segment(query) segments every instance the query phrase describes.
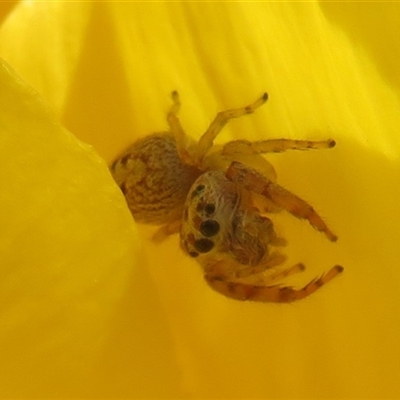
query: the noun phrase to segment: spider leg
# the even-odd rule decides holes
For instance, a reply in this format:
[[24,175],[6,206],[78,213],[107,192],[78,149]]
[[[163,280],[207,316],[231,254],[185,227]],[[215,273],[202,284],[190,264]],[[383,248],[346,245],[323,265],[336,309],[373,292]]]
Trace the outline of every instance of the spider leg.
[[271,200],[276,204],[289,212],[296,217],[308,220],[315,229],[324,233],[330,241],[336,241],[337,237],[327,226],[320,216],[316,212],[312,206],[294,194],[277,184],[268,179],[257,171],[238,162],[232,162],[226,173],[228,179],[239,184],[249,190],[260,194]]
[[177,91],[173,91],[171,95],[173,103],[169,110],[167,114],[167,120],[170,130],[173,135],[175,139],[178,153],[183,162],[189,165],[195,165],[196,161],[189,150],[189,146],[190,138],[186,134],[183,129],[179,119],[178,115],[181,105],[179,93]]
[[[241,278],[240,282],[243,283],[252,285],[257,286],[268,286],[270,287],[273,282],[280,281],[288,277],[302,272],[306,269],[305,265],[301,263],[299,263],[287,268],[275,270],[261,271],[266,273],[264,274],[258,273],[250,276]],[[236,279],[232,281],[237,281]]]
[[319,278],[314,279],[301,289],[297,289],[290,287],[282,287],[277,285],[273,286],[264,286],[252,285],[229,281],[225,281],[209,275],[205,275],[205,278],[208,284],[215,290],[227,297],[243,301],[249,300],[250,301],[269,302],[286,303],[296,301],[307,297],[319,289],[342,272],[343,268],[340,266],[335,266],[325,274]]
[[305,265],[301,263],[298,263],[293,266],[288,268],[286,268],[280,271],[277,271],[267,277],[268,281],[271,282],[283,279],[295,274],[302,272],[305,270]]
[[236,140],[226,143],[223,148],[221,153],[224,155],[239,154],[254,155],[275,152],[283,152],[287,150],[298,150],[321,149],[325,149],[334,147],[336,143],[331,139],[320,141],[297,140],[285,139],[272,139],[270,140],[265,140],[252,142],[244,140]]
[[248,266],[244,268],[238,270],[233,274],[235,278],[245,278],[254,275],[259,274],[273,267],[280,265],[285,261],[287,257],[277,252],[270,255],[266,260],[257,265],[253,266]]
[[[259,275],[269,269],[279,265],[286,261],[286,256],[278,252],[275,252],[270,255],[258,265],[245,265],[239,264],[235,261],[229,258],[217,259],[210,258],[207,261],[203,260],[202,265],[206,279],[218,281],[233,282],[239,279],[244,279],[252,284],[255,282],[260,281]],[[262,277],[261,282],[264,282],[264,277]]]
[[261,97],[251,104],[247,106],[235,109],[232,109],[219,112],[209,126],[205,133],[201,137],[198,143],[197,148],[197,159],[200,163],[213,145],[213,142],[222,129],[227,123],[229,120],[253,113],[258,108],[266,102],[268,98],[268,94],[264,93]]

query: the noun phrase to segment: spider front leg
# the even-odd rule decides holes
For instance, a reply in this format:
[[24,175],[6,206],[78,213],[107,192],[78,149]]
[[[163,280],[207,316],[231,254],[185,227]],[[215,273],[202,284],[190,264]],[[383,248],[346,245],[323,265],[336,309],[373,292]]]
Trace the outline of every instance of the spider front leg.
[[215,290],[227,297],[243,301],[249,300],[250,301],[269,302],[286,303],[300,300],[310,295],[319,289],[338,275],[344,270],[341,266],[335,266],[325,274],[319,278],[314,279],[301,289],[296,289],[292,287],[284,287],[277,285],[272,286],[254,285],[231,281],[224,280],[211,275],[205,275],[205,278],[208,284]]
[[255,192],[264,196],[296,217],[308,220],[315,229],[324,233],[330,241],[336,241],[337,237],[327,226],[320,216],[316,212],[312,206],[294,194],[277,184],[268,179],[257,171],[238,162],[232,162],[226,173],[226,177],[230,180],[238,183],[250,191]]
[[306,269],[305,265],[301,263],[298,263],[288,268],[282,269],[284,270],[277,271],[270,275],[268,275],[268,281],[274,282],[272,281],[274,281],[283,279],[288,277],[302,272]]
[[262,261],[257,265],[254,266],[248,265],[243,268],[237,270],[232,274],[232,278],[236,279],[245,278],[260,274],[276,266],[278,266],[285,262],[287,258],[286,256],[278,252],[270,254],[267,259]]

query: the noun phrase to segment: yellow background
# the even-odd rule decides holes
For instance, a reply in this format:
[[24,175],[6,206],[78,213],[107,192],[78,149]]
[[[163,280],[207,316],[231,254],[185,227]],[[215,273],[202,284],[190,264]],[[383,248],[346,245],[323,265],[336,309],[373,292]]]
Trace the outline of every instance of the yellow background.
[[[1,258],[0,269],[0,396],[74,397],[266,398],[400,398],[400,372],[399,163],[400,148],[399,71],[400,6],[395,3],[293,3],[238,2],[92,3],[27,1],[16,4],[1,4],[0,54],[22,79],[39,92],[54,114],[50,113],[40,98],[2,63],[0,78],[0,149],[2,164],[0,171]],[[337,244],[330,243],[307,224],[282,213],[275,220],[278,231],[288,239],[289,263],[304,262],[309,270],[290,281],[299,285],[337,264],[345,266],[345,274],[308,299],[291,305],[242,303],[229,300],[209,289],[202,279],[200,267],[181,253],[176,236],[157,248],[149,242],[151,228],[136,227],[105,166],[135,138],[166,128],[165,113],[170,104],[169,92],[179,90],[182,101],[182,123],[191,137],[198,138],[218,110],[246,105],[267,90],[271,98],[256,114],[230,123],[218,139],[219,143],[234,138],[254,139],[280,137],[303,139],[335,138],[338,147],[329,151],[291,152],[268,157],[276,167],[280,183],[312,204],[340,238]]]

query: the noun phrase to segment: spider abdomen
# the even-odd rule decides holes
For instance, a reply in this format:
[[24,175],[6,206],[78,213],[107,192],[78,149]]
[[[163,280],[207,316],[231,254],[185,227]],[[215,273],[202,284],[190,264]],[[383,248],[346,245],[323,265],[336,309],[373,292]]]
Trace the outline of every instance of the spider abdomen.
[[167,133],[160,133],[150,135],[138,140],[125,151],[111,166],[112,175],[124,194],[129,208],[134,218],[138,222],[150,224],[165,224],[180,218],[188,191],[191,185],[200,173],[198,169],[183,163],[178,153],[174,137]]

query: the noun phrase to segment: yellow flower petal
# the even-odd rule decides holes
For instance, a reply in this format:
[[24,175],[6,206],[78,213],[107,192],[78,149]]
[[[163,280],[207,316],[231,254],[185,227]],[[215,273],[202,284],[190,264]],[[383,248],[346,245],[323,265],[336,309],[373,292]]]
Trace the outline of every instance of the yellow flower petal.
[[[110,325],[119,339],[109,343],[107,349],[117,357],[104,361],[107,378],[98,387],[100,393],[144,396],[156,393],[166,396],[221,397],[400,397],[399,377],[400,343],[398,243],[400,213],[398,185],[400,144],[399,93],[395,68],[384,68],[390,58],[398,59],[399,11],[395,6],[380,4],[379,15],[389,36],[377,35],[375,47],[367,44],[376,24],[358,30],[351,27],[359,12],[321,3],[182,3],[56,3],[22,3],[5,23],[0,36],[0,52],[28,82],[34,85],[78,138],[92,145],[108,162],[137,137],[166,128],[165,113],[170,104],[169,91],[178,89],[182,99],[182,122],[190,135],[198,138],[218,110],[248,104],[266,89],[271,100],[254,115],[230,123],[217,141],[223,142],[233,138],[261,139],[265,137],[318,138],[334,137],[338,144],[334,150],[273,155],[269,158],[277,168],[279,183],[311,202],[339,237],[339,242],[333,245],[303,222],[284,214],[275,217],[277,227],[289,241],[287,252],[291,264],[302,260],[310,271],[289,281],[298,285],[339,263],[345,267],[344,275],[307,300],[288,306],[234,302],[211,291],[202,280],[200,267],[180,253],[176,236],[157,248],[149,242],[151,230],[140,226],[146,255],[139,271],[150,274],[154,286],[142,291],[150,300],[141,304],[142,317],[128,314],[129,300],[116,326]],[[147,340],[152,332],[162,332],[151,344],[166,347],[154,374],[148,366],[155,362],[155,352]],[[166,324],[152,325],[154,315],[160,315],[155,298],[162,301]],[[129,343],[132,323],[143,328]],[[134,293],[140,286],[135,277],[129,287]],[[376,5],[366,16],[375,23]],[[138,378],[138,363],[143,363],[145,372]],[[32,24],[41,16],[45,24]],[[20,47],[12,48],[11,43],[19,43]]]
[[[89,147],[79,142],[56,121],[39,96],[22,82],[3,61],[0,70],[0,150],[2,159],[0,198],[2,233],[0,243],[1,265],[0,293],[1,357],[0,362],[1,396],[38,397],[68,395],[81,396],[86,392],[104,394],[99,388],[104,371],[112,367],[119,370],[121,362],[113,345],[116,340],[120,346],[125,342],[124,355],[134,352],[129,364],[137,369],[140,380],[135,393],[150,385],[139,371],[146,370],[145,359],[159,358],[168,343],[168,337],[159,308],[151,293],[154,289],[143,269],[146,264],[140,254],[140,241],[134,228],[123,198],[111,178],[106,165]],[[147,316],[143,316],[142,301],[153,307],[151,327],[157,340],[145,338],[143,332],[148,325]],[[134,323],[118,317],[124,311]],[[121,323],[125,328],[122,335],[119,328]]]

